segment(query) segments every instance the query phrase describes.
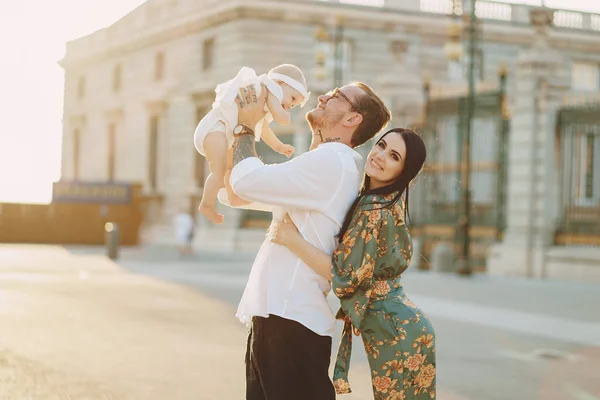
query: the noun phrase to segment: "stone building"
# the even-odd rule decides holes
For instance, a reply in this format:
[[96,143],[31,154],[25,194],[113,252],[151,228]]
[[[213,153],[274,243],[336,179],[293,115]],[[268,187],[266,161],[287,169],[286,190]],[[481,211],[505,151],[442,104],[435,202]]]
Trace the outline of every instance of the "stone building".
[[[279,63],[291,62],[304,70],[313,94],[323,93],[335,86],[354,80],[364,80],[383,96],[393,112],[393,126],[418,125],[427,139],[430,152],[428,168],[412,197],[411,214],[422,257],[417,262],[421,265],[438,242],[453,242],[460,194],[457,176],[467,70],[466,56],[450,60],[447,55],[453,36],[465,42],[462,15],[469,12],[460,0],[258,0],[244,3],[231,0],[149,0],[113,25],[71,42],[61,63],[66,72],[64,116],[62,180],[141,182],[145,189],[144,241],[154,243],[171,241],[171,219],[179,209],[196,210],[208,170],[204,158],[196,153],[191,140],[196,124],[212,105],[215,85],[231,78],[243,64],[263,73]],[[597,247],[600,243],[600,123],[596,107],[600,92],[600,15],[484,1],[477,1],[479,24],[476,56],[477,106],[473,129],[471,198],[474,206],[473,254],[485,261],[491,273],[536,276],[572,276],[600,278],[600,256]],[[257,248],[270,217],[263,213],[222,208],[227,221],[219,227],[202,220],[196,246],[234,250]],[[272,126],[283,141],[294,144],[299,154],[308,148],[309,133],[302,116],[306,110],[295,110],[290,127]],[[261,145],[259,152],[267,162],[279,162],[283,159]],[[308,107],[317,103],[314,95]]]

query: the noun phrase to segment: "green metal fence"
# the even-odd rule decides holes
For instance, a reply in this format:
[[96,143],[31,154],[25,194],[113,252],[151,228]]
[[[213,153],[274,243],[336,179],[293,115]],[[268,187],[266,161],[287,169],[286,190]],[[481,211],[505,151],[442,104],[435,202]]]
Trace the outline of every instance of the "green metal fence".
[[592,104],[563,108],[558,115],[557,144],[560,170],[559,179],[559,221],[557,233],[557,241],[561,244],[600,244],[600,104]]
[[[420,183],[419,204],[413,208],[418,208],[416,222],[424,242],[423,252],[426,257],[437,241],[456,241],[461,200],[460,186],[461,168],[466,167],[461,156],[466,119],[468,102],[466,96],[442,99],[427,99],[425,114],[425,123],[422,129],[428,152],[428,162]],[[470,196],[471,212],[469,224],[474,247],[473,256],[473,266],[483,267],[487,246],[500,238],[505,226],[506,161],[507,156],[508,120],[504,106],[505,102],[504,79],[502,79],[499,91],[476,94],[470,153],[471,157],[471,191]]]

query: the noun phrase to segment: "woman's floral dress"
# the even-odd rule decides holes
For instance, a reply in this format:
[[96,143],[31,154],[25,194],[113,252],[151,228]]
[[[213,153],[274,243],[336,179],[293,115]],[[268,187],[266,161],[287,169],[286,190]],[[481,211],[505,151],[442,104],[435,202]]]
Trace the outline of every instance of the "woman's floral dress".
[[334,384],[338,394],[351,393],[348,377],[353,332],[362,335],[371,370],[374,395],[375,400],[433,399],[436,395],[435,333],[431,324],[425,315],[404,293],[400,276],[408,267],[412,256],[412,242],[405,226],[403,209],[399,203],[381,210],[381,203],[393,198],[394,194],[388,196],[370,195],[360,201],[348,230],[334,253],[332,285],[334,292],[342,303],[336,317],[345,321],[344,328],[334,371]]

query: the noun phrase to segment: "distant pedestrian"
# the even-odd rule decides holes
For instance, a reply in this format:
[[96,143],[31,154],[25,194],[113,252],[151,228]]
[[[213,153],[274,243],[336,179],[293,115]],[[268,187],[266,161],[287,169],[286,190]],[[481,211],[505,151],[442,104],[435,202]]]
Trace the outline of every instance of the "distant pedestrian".
[[193,217],[187,211],[182,209],[174,218],[174,224],[176,241],[178,250],[181,255],[188,255],[193,253],[192,245],[194,234],[194,230],[195,226]]

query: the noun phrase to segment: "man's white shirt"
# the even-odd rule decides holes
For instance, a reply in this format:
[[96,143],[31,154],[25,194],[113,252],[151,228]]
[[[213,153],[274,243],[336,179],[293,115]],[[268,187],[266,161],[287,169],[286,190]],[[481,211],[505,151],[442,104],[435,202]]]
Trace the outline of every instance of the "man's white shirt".
[[[324,143],[314,150],[305,153],[285,163],[267,165],[255,157],[244,159],[233,168],[230,180],[233,190],[241,197],[254,202],[242,208],[272,211],[273,215],[271,226],[280,222],[287,212],[302,236],[309,242],[327,254],[332,254],[337,244],[336,238],[348,210],[358,193],[361,177],[358,167],[361,157],[356,151],[341,143]],[[327,302],[326,296],[330,289],[330,284],[284,246],[271,242],[272,234],[268,234],[255,259],[236,315],[243,323],[249,323],[253,316],[266,317],[270,314],[297,321],[321,336],[332,336],[335,325],[334,315]],[[228,204],[226,195],[223,190],[218,194],[221,202]]]

